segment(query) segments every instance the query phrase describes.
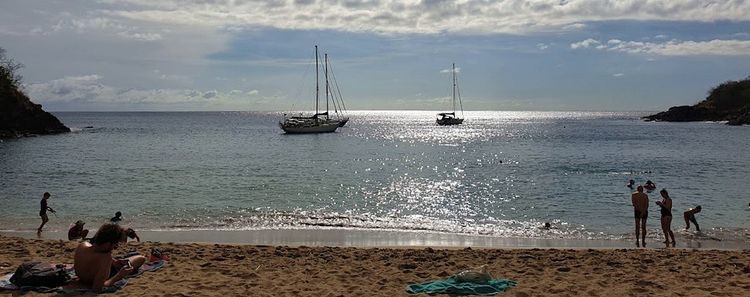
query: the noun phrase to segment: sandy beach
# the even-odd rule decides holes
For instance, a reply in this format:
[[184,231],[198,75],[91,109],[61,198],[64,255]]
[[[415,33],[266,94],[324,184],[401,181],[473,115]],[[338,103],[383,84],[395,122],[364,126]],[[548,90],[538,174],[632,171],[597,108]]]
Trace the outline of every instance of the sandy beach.
[[[519,285],[502,294],[510,296],[742,296],[750,290],[750,250],[630,249],[481,249],[306,247],[151,242],[137,243],[132,242],[118,249],[118,255],[134,249],[145,254],[154,246],[168,253],[172,260],[162,270],[136,277],[123,289],[113,294],[119,296],[407,296],[405,285],[444,278],[457,272],[486,264],[494,277],[516,280]],[[22,262],[32,260],[71,263],[76,241],[26,239],[18,237],[0,236],[0,272],[10,273]],[[0,291],[5,296],[15,292]]]

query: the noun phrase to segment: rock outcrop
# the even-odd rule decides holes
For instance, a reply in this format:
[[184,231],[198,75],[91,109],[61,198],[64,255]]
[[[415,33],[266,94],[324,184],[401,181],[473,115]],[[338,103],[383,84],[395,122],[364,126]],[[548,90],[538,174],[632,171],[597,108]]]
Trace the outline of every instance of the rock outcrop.
[[32,135],[61,133],[66,132],[70,132],[70,129],[64,125],[53,115],[41,109],[41,105],[33,103],[24,93],[19,90],[7,79],[0,78],[0,138],[11,138]]
[[672,107],[667,111],[643,117],[647,121],[656,121],[684,122],[693,121],[726,121],[730,125],[739,125],[750,124],[750,76],[746,79],[741,81],[728,81],[712,89],[707,98],[695,105],[689,106],[680,106]]

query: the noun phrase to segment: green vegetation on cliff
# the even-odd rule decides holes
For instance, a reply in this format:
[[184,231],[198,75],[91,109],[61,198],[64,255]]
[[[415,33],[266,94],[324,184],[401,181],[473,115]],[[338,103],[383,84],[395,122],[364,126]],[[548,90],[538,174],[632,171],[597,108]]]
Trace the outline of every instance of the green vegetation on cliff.
[[33,103],[20,89],[21,83],[21,77],[17,72],[22,66],[11,59],[6,57],[4,49],[0,48],[0,138],[9,138],[37,134],[50,134],[68,132],[71,130],[65,126],[54,116],[42,110],[41,105]]
[[737,125],[750,124],[750,77],[740,81],[728,81],[712,89],[706,99],[692,106],[680,106],[672,107],[667,111],[644,117],[644,119],[652,121],[673,121],[677,122],[696,121],[726,121],[731,125]]

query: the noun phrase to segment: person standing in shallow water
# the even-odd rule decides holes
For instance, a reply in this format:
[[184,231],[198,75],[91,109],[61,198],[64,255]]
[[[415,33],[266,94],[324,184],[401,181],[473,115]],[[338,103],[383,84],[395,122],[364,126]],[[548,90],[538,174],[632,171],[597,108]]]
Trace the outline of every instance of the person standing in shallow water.
[[701,212],[702,208],[700,205],[693,208],[691,208],[684,212],[684,217],[686,224],[686,230],[689,230],[690,226],[690,222],[692,222],[695,226],[697,231],[700,232],[700,228],[694,215],[700,212]]
[[[646,233],[646,224],[648,213],[648,208],[649,200],[648,195],[643,192],[644,190],[643,186],[637,186],[637,192],[631,194],[631,198],[632,204],[634,208],[635,230],[636,238],[636,246],[641,248],[641,242],[643,247],[647,246],[645,241]],[[641,240],[639,243],[639,236]]]
[[671,238],[671,244],[673,248],[676,244],[673,231],[671,230],[672,212],[671,213],[672,205],[672,200],[669,195],[666,189],[661,189],[660,193],[662,197],[662,201],[657,201],[656,204],[660,207],[661,217],[661,226],[664,233],[666,247],[669,247],[670,243],[670,236]]
[[44,226],[49,220],[47,215],[47,211],[49,211],[53,213],[56,213],[53,209],[48,206],[48,201],[47,201],[51,196],[49,192],[45,192],[41,201],[40,202],[40,209],[39,216],[41,217],[42,221],[41,225],[39,226],[37,230],[37,234],[41,233]]

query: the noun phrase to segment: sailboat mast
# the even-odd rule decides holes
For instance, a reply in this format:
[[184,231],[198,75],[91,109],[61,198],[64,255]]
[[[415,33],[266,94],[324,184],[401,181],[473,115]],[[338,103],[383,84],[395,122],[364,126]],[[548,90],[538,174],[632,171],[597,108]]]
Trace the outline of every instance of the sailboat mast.
[[324,55],[324,59],[325,79],[325,85],[326,105],[326,118],[328,118],[328,113],[329,105],[328,107],[329,95],[329,89],[328,70],[328,66],[327,53],[325,53]]
[[316,108],[315,115],[317,116],[319,109],[318,105],[319,103],[319,94],[318,75],[319,70],[318,65],[318,47],[319,46],[315,45],[315,50],[316,70]]
[[453,83],[453,97],[452,99],[453,111],[455,115],[456,105],[455,107],[456,89],[456,80],[455,67],[455,63],[452,64]]

